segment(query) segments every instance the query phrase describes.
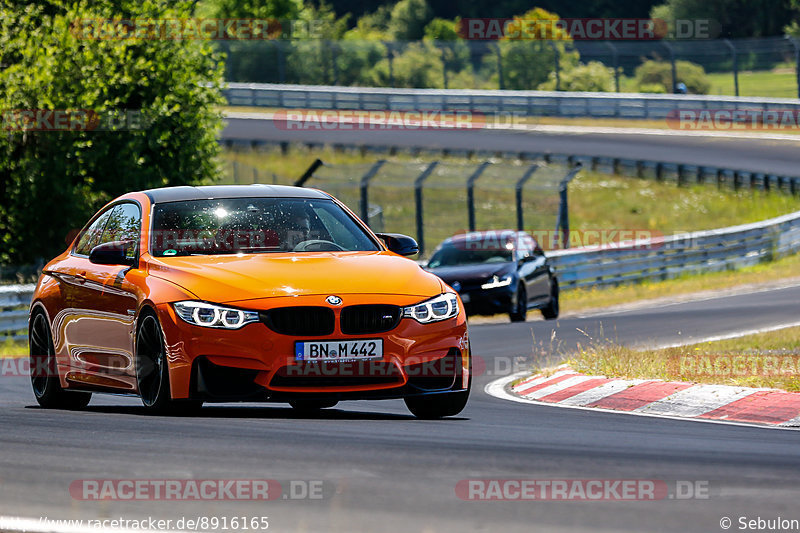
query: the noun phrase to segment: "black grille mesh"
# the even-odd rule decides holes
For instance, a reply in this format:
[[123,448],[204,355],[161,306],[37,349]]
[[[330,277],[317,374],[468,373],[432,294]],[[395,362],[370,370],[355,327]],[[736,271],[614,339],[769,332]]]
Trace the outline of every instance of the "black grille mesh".
[[395,328],[398,324],[401,318],[401,308],[397,306],[378,304],[370,304],[366,305],[358,305],[345,307],[341,312],[340,325],[342,333],[352,335],[357,335],[379,333],[388,331]]
[[309,306],[298,306],[272,309],[261,314],[262,321],[271,329],[280,334],[296,336],[320,336],[329,335],[334,332],[335,318],[333,310],[325,307]]

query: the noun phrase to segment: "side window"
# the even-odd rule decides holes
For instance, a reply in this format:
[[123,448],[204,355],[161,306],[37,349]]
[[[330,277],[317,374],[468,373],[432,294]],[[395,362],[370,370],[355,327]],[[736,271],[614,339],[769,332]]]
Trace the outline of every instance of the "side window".
[[131,241],[135,244],[126,248],[126,255],[130,258],[135,257],[137,250],[139,241],[140,219],[140,211],[137,205],[130,203],[123,203],[113,208],[100,240],[98,244],[119,241]]
[[526,236],[522,236],[517,239],[517,259],[520,260],[527,259],[533,255],[533,248],[535,245],[534,241],[530,238],[526,238]]
[[84,232],[79,239],[74,252],[75,254],[88,256],[93,247],[100,243],[101,237],[106,224],[113,210],[109,209],[94,221]]

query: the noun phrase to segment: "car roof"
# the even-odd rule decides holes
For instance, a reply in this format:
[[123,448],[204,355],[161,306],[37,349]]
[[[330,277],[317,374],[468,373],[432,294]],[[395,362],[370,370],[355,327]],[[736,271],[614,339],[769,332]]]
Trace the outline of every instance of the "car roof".
[[201,200],[223,198],[238,198],[259,197],[270,198],[274,197],[287,198],[300,198],[329,199],[329,195],[319,190],[288,186],[259,184],[248,185],[196,186],[180,186],[152,189],[141,191],[148,196],[153,203],[161,203],[192,200]]
[[509,239],[515,237],[519,238],[527,235],[526,232],[508,229],[499,229],[497,230],[493,230],[473,231],[454,235],[445,239],[444,243],[448,243],[468,240],[478,240],[490,238],[500,238]]

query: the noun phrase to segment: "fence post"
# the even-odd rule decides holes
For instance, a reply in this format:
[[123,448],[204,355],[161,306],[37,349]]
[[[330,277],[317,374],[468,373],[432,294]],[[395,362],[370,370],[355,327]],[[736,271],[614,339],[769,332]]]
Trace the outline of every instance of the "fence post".
[[[440,49],[441,56],[443,67],[443,83],[444,89],[448,89],[447,65],[446,49],[446,45],[442,45]],[[435,42],[433,46],[438,46]]]
[[486,161],[479,166],[467,180],[467,191],[468,223],[469,231],[475,231],[475,225],[474,190],[475,183],[484,171],[492,162]]
[[295,181],[294,186],[299,187],[303,187],[306,182],[312,177],[314,173],[319,167],[325,165],[321,159],[316,159],[300,177]]
[[554,64],[556,83],[556,91],[560,91],[560,56],[559,52],[555,43],[551,40],[552,41],[548,41],[554,53]]
[[420,256],[424,255],[425,247],[424,243],[423,202],[423,186],[424,182],[431,174],[438,164],[438,161],[432,161],[416,179],[414,183],[415,203],[416,227],[417,242]]
[[[619,58],[618,49],[609,41],[604,41],[604,43],[607,47],[611,49],[612,53],[614,73],[615,83],[615,92],[620,93],[620,83],[619,62]],[[618,116],[618,108],[616,113]]]
[[339,69],[337,59],[337,55],[339,47],[338,43],[334,42],[330,42],[331,52],[331,60],[333,68],[333,85],[338,85],[339,81]]
[[285,56],[284,43],[280,40],[275,40],[274,42],[277,49],[278,61],[279,79],[279,83],[284,84],[286,81]]
[[370,180],[374,178],[374,177],[386,161],[384,160],[378,160],[362,177],[360,181],[360,214],[363,222],[369,226],[368,199],[368,189]]
[[728,47],[731,51],[732,55],[732,59],[734,82],[735,92],[735,96],[739,96],[738,70],[738,62],[737,51],[734,44],[728,39],[724,39],[723,41]]
[[[579,161],[559,183],[559,194],[560,200],[555,239],[558,234],[558,230],[562,230],[562,248],[566,250],[569,246],[569,230],[568,201],[568,196],[567,192],[569,183],[577,174],[582,169],[582,165]],[[554,248],[557,243],[553,243]]]
[[496,53],[497,58],[497,62],[498,82],[500,90],[504,90],[504,81],[502,63],[502,56],[500,46],[499,44],[495,44],[494,46]]
[[666,41],[662,41],[663,46],[667,49],[670,57],[671,67],[672,82],[672,86],[671,93],[675,94],[677,89],[677,76],[676,63],[674,51],[673,47]]
[[539,164],[532,164],[517,182],[515,187],[517,222],[517,231],[524,231],[523,202],[523,189],[526,182],[531,178],[535,171],[539,168]]
[[797,41],[797,40],[791,37],[787,37],[791,43],[794,49],[795,53],[795,60],[796,78],[798,90],[798,98],[800,98],[800,46]]
[[386,47],[386,51],[389,69],[389,86],[394,88],[394,78],[393,63],[394,53],[393,44],[389,42],[383,42]]

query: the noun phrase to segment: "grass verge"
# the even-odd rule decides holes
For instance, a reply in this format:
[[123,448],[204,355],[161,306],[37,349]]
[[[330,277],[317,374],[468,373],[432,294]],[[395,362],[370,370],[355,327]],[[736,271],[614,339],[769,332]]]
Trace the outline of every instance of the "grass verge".
[[574,370],[591,375],[601,375],[631,379],[661,379],[667,381],[682,381],[739,386],[777,388],[795,392],[800,392],[800,373],[797,366],[800,361],[800,326],[738,338],[665,349],[642,351],[614,344],[589,346],[566,361]]

